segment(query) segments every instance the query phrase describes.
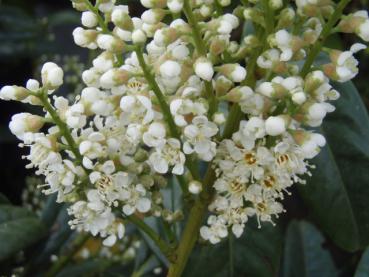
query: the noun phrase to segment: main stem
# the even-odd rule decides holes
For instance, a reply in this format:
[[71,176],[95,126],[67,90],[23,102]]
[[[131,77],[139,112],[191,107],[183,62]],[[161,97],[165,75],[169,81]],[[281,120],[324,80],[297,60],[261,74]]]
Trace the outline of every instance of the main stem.
[[[176,261],[170,265],[167,277],[178,277],[182,275],[191,253],[198,238],[200,228],[204,219],[208,206],[212,200],[213,190],[212,186],[216,177],[211,163],[204,178],[204,188],[191,210],[177,250],[177,254]],[[234,104],[229,113],[223,134],[222,139],[230,138],[234,132],[238,127],[243,115],[241,110],[238,104]],[[256,66],[257,57],[259,56],[263,49],[260,49],[248,60],[247,69],[248,74],[246,79],[242,85],[251,86],[252,88],[255,84],[254,70]],[[186,13],[186,4],[189,1],[185,1],[185,5],[184,8]],[[266,34],[263,38],[266,39]]]

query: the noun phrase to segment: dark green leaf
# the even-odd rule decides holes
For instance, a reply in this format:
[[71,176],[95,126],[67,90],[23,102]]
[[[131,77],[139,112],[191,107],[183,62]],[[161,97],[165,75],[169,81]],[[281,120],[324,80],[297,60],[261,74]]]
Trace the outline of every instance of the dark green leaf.
[[99,274],[103,273],[107,266],[108,266],[112,263],[111,262],[106,260],[95,259],[93,260],[87,260],[82,262],[78,264],[71,265],[64,268],[60,273],[55,276],[59,277],[72,277],[93,276],[99,276]]
[[326,118],[322,131],[327,140],[328,144],[313,162],[317,167],[313,172],[313,176],[306,186],[299,186],[300,193],[305,202],[309,207],[315,219],[322,229],[337,245],[349,251],[354,251],[365,247],[369,242],[369,210],[367,206],[369,194],[369,118],[358,93],[352,83],[348,82],[344,84],[336,84],[335,88],[341,93],[341,97],[335,104],[337,109]]
[[1,193],[0,194],[0,204],[11,204],[11,203],[7,197]]
[[354,277],[368,277],[369,275],[369,246],[363,254],[356,270]]
[[283,277],[293,277],[297,276],[302,277],[306,277],[325,276],[323,277],[337,276],[337,272],[329,252],[322,247],[322,243],[324,242],[324,238],[314,226],[307,222],[301,221],[302,222],[292,221],[287,230],[285,242],[283,264]]
[[[253,276],[264,277],[276,276],[278,272],[282,248],[282,235],[280,229],[269,224],[264,224],[261,229],[257,229],[256,224],[247,223],[244,234],[240,239],[234,238],[233,250],[234,276]],[[230,266],[228,240],[216,245],[202,246],[197,247],[191,257],[185,271],[184,276],[199,277],[205,276],[218,277],[229,276]]]
[[45,233],[45,227],[41,222],[35,215],[28,211],[22,208],[9,205],[0,205],[0,239],[1,243],[0,252],[0,261],[8,258],[19,251],[31,245],[39,240]]

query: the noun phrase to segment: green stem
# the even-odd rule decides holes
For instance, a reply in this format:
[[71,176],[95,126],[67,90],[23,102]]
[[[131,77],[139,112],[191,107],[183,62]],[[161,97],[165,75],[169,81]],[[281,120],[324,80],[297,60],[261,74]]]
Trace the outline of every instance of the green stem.
[[[160,107],[165,119],[166,123],[168,124],[169,130],[172,136],[180,141],[181,141],[180,133],[179,132],[170,111],[170,109],[167,103],[164,95],[158,85],[156,81],[144,59],[142,48],[138,47],[137,46],[136,51],[137,57],[146,79],[154,93],[159,102]],[[200,179],[196,166],[192,161],[192,156],[186,156],[186,161],[185,163],[191,174],[196,180]]]
[[169,245],[163,240],[160,237],[154,230],[141,219],[134,215],[132,215],[126,218],[135,225],[152,239],[156,244],[164,255],[170,260],[172,260],[174,256],[174,251],[173,247]]
[[[206,212],[207,208],[211,200],[212,188],[210,185],[206,185],[201,193],[199,198],[195,202],[195,203],[190,212],[186,226],[184,230],[178,247],[176,253],[176,260],[170,265],[167,277],[177,277],[182,276],[183,271],[187,263],[189,257],[196,242],[198,238],[200,228]],[[207,173],[204,179],[204,184],[208,184],[212,184],[215,178],[214,171],[210,168]]]
[[[201,34],[200,31],[197,21],[192,11],[191,5],[190,4],[190,0],[185,0],[183,9],[188,22],[192,29],[192,34],[196,48],[197,51],[200,56],[202,56],[206,57],[207,49]],[[209,117],[211,118],[218,108],[218,105],[217,100],[214,94],[212,85],[211,81],[205,81],[205,89],[206,97],[209,98]]]
[[72,259],[74,256],[81,248],[89,238],[89,234],[80,234],[75,240],[68,251],[63,255],[59,257],[59,259],[52,266],[47,272],[44,277],[51,277],[56,276],[57,273],[64,268],[64,266],[68,264]]
[[331,30],[340,18],[342,15],[344,9],[350,1],[351,0],[341,0],[337,6],[336,7],[334,12],[328,21],[324,26],[322,31],[319,37],[319,39],[314,45],[307,57],[303,67],[300,72],[300,76],[304,78],[309,72],[317,56],[320,52],[322,47],[323,47],[324,43],[327,38],[331,33]]
[[50,104],[48,96],[46,91],[41,91],[41,94],[38,96],[42,103],[45,109],[50,115],[54,122],[58,127],[62,135],[66,140],[70,148],[70,151],[74,154],[76,161],[79,165],[82,165],[82,162],[83,158],[78,149],[78,147],[75,141],[70,132],[68,127],[65,122],[61,119],[56,111],[52,105]]
[[[204,186],[204,190],[200,194],[199,198],[195,202],[189,214],[188,219],[177,249],[175,262],[170,265],[167,277],[179,277],[181,276],[197,240],[198,239],[199,231],[206,213],[207,208],[211,201],[213,193],[213,188],[212,186],[216,178],[212,165],[210,164],[209,166],[203,182]],[[237,129],[242,118],[243,114],[238,104],[234,104],[231,110],[227,120],[222,138],[226,139],[231,137],[235,129]],[[254,86],[255,82],[255,78],[254,73],[256,65],[256,61],[262,50],[262,49],[254,53],[254,55],[248,60],[247,69],[248,75],[243,85]]]

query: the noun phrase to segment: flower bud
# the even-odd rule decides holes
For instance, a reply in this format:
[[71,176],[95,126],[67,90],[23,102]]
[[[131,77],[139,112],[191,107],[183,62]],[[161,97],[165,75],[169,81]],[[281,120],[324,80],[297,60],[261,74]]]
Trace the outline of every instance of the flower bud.
[[162,64],[160,66],[160,73],[163,77],[167,78],[171,78],[179,76],[181,73],[181,69],[182,71],[181,65],[177,62],[171,60],[167,60]]
[[140,0],[141,4],[146,8],[165,8],[166,4],[167,4],[167,0]]
[[86,11],[82,13],[81,20],[82,25],[88,28],[94,28],[98,23],[98,19],[96,14],[90,11]]
[[64,75],[63,71],[59,66],[54,63],[50,62],[48,62],[43,65],[41,72],[42,78],[42,82],[44,86],[45,87],[50,90],[56,89],[57,88],[63,84],[63,79]]
[[221,97],[225,95],[232,87],[233,89],[234,84],[233,82],[224,76],[222,75],[221,75],[217,77],[215,81],[214,88],[216,92],[217,97]]
[[283,7],[283,1],[281,0],[270,0],[269,2],[269,6],[272,8],[270,9],[277,10]]
[[242,87],[237,87],[231,90],[228,94],[221,98],[224,99],[224,100],[232,102],[237,103],[241,102],[246,99],[250,96],[254,94],[253,90],[250,87],[246,86],[240,86]]
[[197,59],[194,66],[195,72],[197,76],[207,81],[210,81],[212,78],[214,74],[214,71],[212,63],[207,59],[203,57],[201,57]]
[[220,112],[216,113],[213,116],[213,122],[218,125],[223,125],[226,121],[226,119],[224,113]]
[[120,86],[127,83],[130,78],[130,73],[127,71],[123,69],[114,68],[109,70],[101,76],[100,81],[101,86],[104,88],[108,89],[114,87]]
[[32,133],[37,132],[41,129],[44,124],[44,118],[36,115],[34,115],[27,113],[20,113],[12,116],[11,122],[9,123],[9,127],[11,131],[17,138],[22,140],[25,134],[26,133],[30,132]]
[[368,12],[365,10],[360,10],[343,18],[341,21],[338,25],[338,27],[341,32],[348,33],[355,33],[361,38],[365,41],[369,42],[369,21]]
[[184,3],[183,4],[183,0],[168,0],[167,3],[167,5],[169,9],[172,13],[180,13],[182,11]]
[[301,130],[294,130],[296,131],[291,131],[291,133],[294,139],[299,146],[303,153],[305,157],[305,158],[310,159],[314,158],[320,151],[320,148],[325,146],[326,142],[326,140],[323,135],[315,133],[308,132]]
[[133,44],[141,44],[145,43],[147,39],[146,35],[142,30],[138,29],[138,30],[133,31],[132,36],[132,40]]
[[221,54],[226,50],[228,42],[225,38],[224,40],[220,35],[219,37],[215,37],[211,40],[210,45],[210,53],[214,55],[215,56],[217,56]]
[[8,101],[10,100],[21,101],[28,97],[29,95],[26,89],[22,87],[16,86],[5,86],[1,88],[0,93],[0,99]]
[[304,103],[307,99],[306,95],[305,93],[301,91],[301,92],[294,93],[292,96],[292,101],[297,104],[300,105]]
[[165,10],[161,9],[149,9],[151,10],[147,10],[141,15],[141,19],[142,19],[144,23],[151,24],[151,25],[159,23],[164,18],[166,14]]
[[226,64],[216,68],[218,71],[234,82],[238,83],[243,81],[246,77],[247,71],[246,73],[246,69],[238,64]]
[[277,29],[284,29],[290,27],[294,22],[296,14],[295,13],[294,9],[290,8],[284,8],[280,13]]
[[283,134],[286,130],[286,124],[285,119],[281,116],[271,116],[265,121],[265,125],[266,133],[271,136],[277,136]]
[[134,27],[134,25],[132,19],[129,15],[127,6],[120,6],[120,8],[114,8],[114,9],[111,15],[112,22],[118,27],[124,30],[129,31],[133,31]]
[[189,192],[195,195],[198,195],[202,190],[202,185],[199,181],[193,180],[189,183],[188,188]]
[[96,40],[98,33],[96,30],[84,30],[83,28],[79,27],[77,27],[73,32],[73,34],[74,42],[79,46],[91,49],[96,49],[97,47]]
[[220,0],[218,1],[221,6],[224,7],[229,6],[231,4],[231,0]]
[[154,37],[154,41],[157,46],[166,46],[177,40],[180,34],[179,33],[175,28],[162,28],[164,29],[159,29],[155,32]]
[[118,53],[123,52],[125,44],[123,41],[111,35],[107,34],[99,34],[97,37],[97,38],[96,42],[99,47],[100,48],[114,53]]
[[37,80],[33,79],[31,79],[27,81],[26,86],[27,89],[33,92],[37,92],[40,88],[40,84]]

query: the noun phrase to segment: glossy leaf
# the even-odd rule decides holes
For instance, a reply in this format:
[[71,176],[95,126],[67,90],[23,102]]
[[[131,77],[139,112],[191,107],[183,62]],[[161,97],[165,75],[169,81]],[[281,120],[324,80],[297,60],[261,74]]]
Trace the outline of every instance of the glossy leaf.
[[368,277],[369,275],[369,247],[368,247],[365,252],[364,252],[358,265],[355,273],[354,277]]
[[369,195],[369,117],[357,91],[352,83],[348,82],[344,84],[335,84],[336,89],[341,93],[341,98],[335,103],[336,111],[327,117],[322,127],[322,132],[326,137],[328,144],[313,162],[317,166],[306,186],[299,186],[300,193],[312,213],[315,220],[322,229],[338,246],[350,251],[354,251],[365,247],[369,242],[369,211],[367,207]]
[[297,276],[306,277],[325,276],[323,277],[337,276],[337,272],[330,254],[328,250],[323,249],[324,238],[316,228],[310,223],[303,221],[300,222],[292,221],[287,229],[284,249],[283,268],[283,277],[293,277]]
[[279,270],[279,266],[282,249],[282,236],[281,231],[278,226],[274,227],[267,223],[263,224],[262,228],[258,229],[256,225],[250,222],[246,226],[244,235],[240,239],[234,238],[233,247],[233,268],[231,268],[230,261],[229,245],[227,239],[222,244],[203,246],[198,246],[192,255],[186,268],[184,276],[198,277],[203,276],[209,276],[216,277],[229,276],[233,270],[233,276],[258,276],[263,277],[276,276]]
[[9,205],[0,205],[0,239],[1,243],[0,252],[0,261],[8,258],[19,251],[31,245],[39,240],[45,233],[45,228],[41,221],[32,213],[22,208]]

